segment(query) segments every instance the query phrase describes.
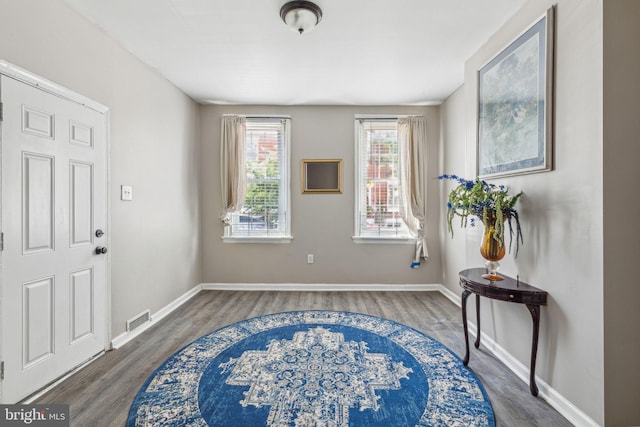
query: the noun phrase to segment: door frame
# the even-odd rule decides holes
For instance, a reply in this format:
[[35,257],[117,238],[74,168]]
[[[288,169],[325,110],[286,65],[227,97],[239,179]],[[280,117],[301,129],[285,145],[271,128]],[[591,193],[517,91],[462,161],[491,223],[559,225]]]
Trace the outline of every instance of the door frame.
[[[111,155],[110,144],[110,108],[87,97],[55,83],[0,58],[0,74],[36,88],[48,93],[79,104],[103,114],[105,123],[105,169],[106,173],[105,192],[106,222],[107,226],[106,241],[106,246],[111,248],[111,224],[111,200],[110,196],[111,178],[110,159]],[[107,256],[106,262],[105,293],[104,297],[105,303],[105,336],[104,349],[109,350],[111,346],[111,257]],[[3,300],[3,285],[2,280],[3,260],[2,253],[0,250],[0,306]],[[4,359],[2,328],[3,319],[0,314],[0,361]],[[2,196],[0,198],[0,211],[2,211]],[[2,230],[2,218],[0,214],[0,230]],[[2,390],[0,386],[0,402],[2,402]],[[2,152],[2,143],[0,139],[0,156]],[[0,181],[0,197],[3,189]]]

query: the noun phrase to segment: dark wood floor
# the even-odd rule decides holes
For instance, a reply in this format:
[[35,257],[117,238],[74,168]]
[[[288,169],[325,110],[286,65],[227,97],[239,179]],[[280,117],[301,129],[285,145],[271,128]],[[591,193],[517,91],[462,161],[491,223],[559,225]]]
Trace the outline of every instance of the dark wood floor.
[[[438,292],[275,292],[203,291],[153,327],[118,350],[110,351],[38,399],[33,403],[70,403],[71,427],[124,426],[132,400],[145,380],[166,358],[185,345],[208,332],[237,321],[266,314],[287,311],[321,309],[364,313],[390,319],[415,328],[438,340],[460,356],[464,355],[464,345],[459,308]],[[531,395],[528,386],[500,362],[482,348],[473,351],[471,367],[484,385],[494,408],[498,426],[550,426],[559,427],[572,425],[544,401]]]

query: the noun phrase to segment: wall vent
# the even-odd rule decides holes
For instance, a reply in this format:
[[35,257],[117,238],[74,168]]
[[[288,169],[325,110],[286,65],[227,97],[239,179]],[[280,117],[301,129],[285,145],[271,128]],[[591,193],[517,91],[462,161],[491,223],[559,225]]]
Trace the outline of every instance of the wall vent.
[[126,329],[128,333],[134,330],[144,324],[151,321],[150,310],[149,308],[143,312],[135,316],[131,319],[127,320],[126,325]]

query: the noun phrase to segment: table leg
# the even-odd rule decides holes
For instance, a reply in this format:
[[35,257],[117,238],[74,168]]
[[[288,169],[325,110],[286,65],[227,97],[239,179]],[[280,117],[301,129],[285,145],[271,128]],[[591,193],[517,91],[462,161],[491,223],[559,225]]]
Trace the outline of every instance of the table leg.
[[476,349],[479,348],[480,344],[481,335],[480,320],[480,297],[477,293],[476,296],[476,312],[477,328],[477,332],[476,339],[474,345]]
[[469,346],[469,342],[467,320],[467,299],[471,292],[465,289],[462,294],[461,300],[462,310],[462,318],[465,341],[466,352],[462,362],[465,366],[468,365],[470,355]]
[[530,391],[533,396],[538,396],[538,388],[535,381],[535,372],[537,352],[539,330],[540,312],[540,305],[527,304],[527,308],[528,308],[531,314],[533,322],[533,328],[532,345],[531,356],[530,379]]

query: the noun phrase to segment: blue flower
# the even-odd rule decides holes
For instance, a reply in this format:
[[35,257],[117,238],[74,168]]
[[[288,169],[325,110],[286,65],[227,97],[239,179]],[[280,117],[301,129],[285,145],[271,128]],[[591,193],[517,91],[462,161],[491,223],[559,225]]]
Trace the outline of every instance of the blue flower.
[[[517,211],[513,207],[522,194],[522,191],[514,196],[509,196],[507,186],[490,183],[475,176],[471,181],[455,175],[442,175],[440,179],[449,179],[454,180],[458,183],[457,187],[449,193],[449,200],[447,204],[447,216],[448,228],[453,236],[452,221],[455,216],[460,216],[463,220],[462,225],[468,224],[472,227],[481,222],[494,218],[491,214],[497,211],[497,215],[504,219],[509,218],[508,225],[511,236],[515,235],[516,241],[516,256],[520,244],[523,240]],[[493,239],[503,238],[503,227],[498,227],[499,236]],[[488,218],[483,218],[488,214]],[[515,230],[510,229],[514,226]]]

